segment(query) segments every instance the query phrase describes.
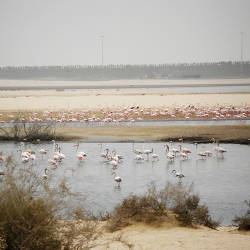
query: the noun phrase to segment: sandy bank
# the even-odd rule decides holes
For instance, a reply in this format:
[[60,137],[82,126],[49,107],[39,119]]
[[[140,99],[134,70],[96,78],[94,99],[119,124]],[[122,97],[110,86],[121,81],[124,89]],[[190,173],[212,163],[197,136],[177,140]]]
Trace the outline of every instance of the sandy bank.
[[28,89],[56,88],[58,89],[69,88],[94,88],[99,87],[106,88],[110,87],[114,88],[127,87],[140,87],[145,86],[152,87],[169,86],[167,87],[176,86],[205,86],[216,85],[220,86],[231,85],[250,85],[250,81],[249,77],[244,79],[190,79],[182,80],[178,79],[174,80],[166,79],[151,79],[143,80],[139,79],[131,80],[122,80],[100,81],[78,81],[40,80],[0,80],[0,90],[17,89],[15,90]]
[[113,233],[104,233],[102,237],[96,241],[98,245],[92,249],[102,250],[107,249],[117,249],[121,250],[130,249],[161,250],[165,249],[178,250],[189,249],[195,250],[208,249],[233,250],[238,249],[245,250],[249,249],[250,243],[250,237],[249,233],[240,233],[231,228],[219,228],[217,231],[202,227],[195,229],[191,228],[173,227],[172,228],[166,227],[159,227],[155,228],[139,224],[125,228],[120,231]]
[[96,127],[61,127],[56,129],[58,137],[63,137],[70,140],[75,139],[86,141],[117,141],[121,142],[134,141],[158,141],[173,140],[177,139],[181,137],[185,139],[185,141],[208,142],[213,138],[222,142],[241,143],[249,144],[250,132],[250,125],[233,125],[231,126],[170,126],[166,127],[162,126],[152,126],[140,127],[136,126],[124,127],[120,126],[112,127],[114,126]]
[[87,92],[72,91],[60,92],[51,90],[49,91],[0,91],[0,111],[33,111],[50,110],[54,111],[61,110],[80,110],[88,108],[93,109],[111,107],[126,107],[136,105],[144,107],[169,107],[187,105],[192,104],[200,106],[229,105],[241,106],[242,105],[250,105],[250,93],[243,93],[213,94],[215,93],[207,94],[169,94],[165,92],[154,93],[150,93],[138,91],[137,92],[115,91],[103,91],[99,90]]

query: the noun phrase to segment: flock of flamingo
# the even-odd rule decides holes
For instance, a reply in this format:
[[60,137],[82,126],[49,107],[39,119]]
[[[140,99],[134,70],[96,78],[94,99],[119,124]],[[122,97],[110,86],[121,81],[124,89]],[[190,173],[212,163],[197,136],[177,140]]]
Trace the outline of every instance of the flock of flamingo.
[[[58,143],[54,140],[52,140],[52,149],[50,150],[42,148],[38,151],[42,158],[46,156],[47,158],[48,166],[44,169],[44,173],[42,176],[43,179],[48,179],[49,175],[49,169],[54,170],[58,167],[62,166],[63,161],[66,157],[66,155],[62,153],[62,150]],[[99,143],[100,148],[99,155],[100,160],[104,163],[112,166],[112,175],[114,180],[120,188],[120,183],[122,182],[122,178],[117,175],[116,171],[124,159],[122,155],[118,154],[115,149],[111,149],[106,145],[103,149],[103,144]],[[164,150],[165,156],[168,161],[173,162],[178,158],[183,161],[187,160],[192,153],[190,149],[184,147],[182,138],[180,138],[177,147],[174,147],[174,143],[171,141],[165,144],[164,145]],[[154,162],[160,159],[159,155],[155,153],[153,148],[136,148],[133,141],[131,150],[134,156],[133,160],[137,163],[141,163],[150,161]],[[25,142],[21,142],[19,146],[18,152],[20,152],[20,162],[23,164],[30,162],[33,163],[36,159],[36,152],[31,149],[27,149]],[[88,160],[88,154],[83,151],[79,151],[80,142],[75,143],[72,150],[75,156],[80,165],[83,162]],[[198,158],[204,160],[207,158],[212,156],[213,152],[208,150],[198,151],[198,144],[195,142],[196,152],[193,153],[196,154]],[[224,153],[228,151],[216,144],[214,138],[212,138],[211,142],[213,146],[213,150],[217,157],[224,157]],[[180,179],[186,176],[182,173],[178,172],[174,169],[171,173],[176,177]],[[0,153],[0,163],[5,161],[5,159],[2,153]],[[4,170],[0,170],[0,175],[4,177],[5,173]]]
[[99,122],[108,123],[131,122],[147,120],[173,120],[177,119],[194,120],[214,120],[237,119],[239,120],[248,119],[250,115],[250,107],[246,105],[237,107],[235,106],[218,106],[209,107],[194,105],[186,105],[188,106],[153,108],[148,108],[137,106],[114,108],[102,108],[95,110],[87,108],[87,109],[79,111],[73,111],[71,110],[58,112],[58,111],[30,112],[23,114],[4,113],[0,114],[0,123],[9,122],[14,122],[18,121],[23,122],[56,122],[60,123],[75,122]]

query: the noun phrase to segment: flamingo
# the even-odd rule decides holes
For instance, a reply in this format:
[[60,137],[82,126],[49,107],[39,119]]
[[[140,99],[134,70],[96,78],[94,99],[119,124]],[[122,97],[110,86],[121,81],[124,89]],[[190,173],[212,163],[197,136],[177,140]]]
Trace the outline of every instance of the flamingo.
[[29,159],[34,160],[32,161],[36,160],[36,156],[35,153],[31,153],[29,157]]
[[0,152],[0,162],[3,162],[4,161],[4,157],[2,156],[2,152]]
[[144,152],[142,153],[147,155],[147,162],[149,160],[149,156],[152,152],[153,154],[153,148],[151,149],[147,149],[143,151]]
[[77,144],[76,144],[72,147],[76,147],[76,155],[79,161],[81,161],[85,159],[87,155],[86,153],[82,151],[83,152],[78,152],[79,144],[81,143],[77,142]]
[[43,179],[46,180],[48,179],[48,169],[46,167],[44,170],[44,174],[42,176]]
[[138,154],[143,154],[143,151],[139,149],[135,149],[134,146],[134,141],[132,144],[132,150],[135,154],[140,155]]
[[188,158],[188,154],[183,152],[181,152],[180,155],[181,156],[183,160],[187,160]]
[[208,155],[204,152],[199,152],[196,154],[202,158],[200,159],[206,159],[204,158]]
[[43,155],[47,154],[48,151],[42,148],[42,149],[39,150],[39,153]]
[[113,168],[115,168],[119,165],[118,164],[119,159],[116,157],[113,158],[112,157],[110,161],[107,162],[113,166]]
[[215,147],[215,151],[219,153],[223,153],[222,154],[226,152],[227,152],[224,148],[220,147]]
[[[171,150],[174,154],[176,158],[177,153],[180,153],[180,150],[176,148],[172,148]],[[173,141],[170,141],[170,145],[173,145]]]
[[138,161],[144,161],[144,159],[142,155],[140,154],[136,154],[134,159]]
[[20,149],[19,150],[21,153],[21,158],[27,158],[28,159],[30,155],[31,154],[27,151],[24,151],[24,146],[25,146],[24,142],[21,142],[20,145]]
[[181,152],[186,153],[187,154],[192,152],[188,149],[186,148],[183,148],[181,144],[180,143],[179,147]]
[[219,142],[217,140],[217,145],[214,149],[214,151],[215,149],[217,156],[219,152],[223,158],[224,155],[223,155],[226,151],[227,153],[226,149],[223,148],[219,146]]
[[211,157],[212,156],[212,152],[208,150],[207,150],[203,152],[207,155],[205,156]]
[[159,160],[159,156],[157,154],[153,153],[153,147],[152,149],[152,159],[155,160]]
[[174,170],[172,170],[172,173],[176,176],[174,177],[178,177],[180,179],[184,177],[185,177],[185,175],[181,173],[177,172],[174,168]]
[[57,161],[56,160],[48,159],[48,163],[53,166],[57,167]]
[[65,154],[61,153],[61,149],[62,148],[58,147],[58,151],[55,152],[54,159],[60,161],[64,159],[65,158]]
[[121,177],[117,176],[115,172],[113,172],[112,175],[116,175],[114,177],[114,182],[115,180],[117,184],[118,182],[118,187],[120,187],[120,184],[122,181]]
[[112,152],[114,154],[113,158],[116,158],[114,157],[118,158],[118,162],[119,161],[123,159],[123,157],[124,156],[117,154],[115,149],[113,149]]
[[166,154],[167,158],[171,160],[172,162],[174,160],[175,156],[172,152],[169,151],[169,146],[166,144],[163,146],[166,147]]
[[106,153],[102,153],[101,150],[102,152],[102,143],[99,143],[100,147],[101,145],[100,149],[100,157],[105,158],[107,158],[109,150],[107,146],[105,146],[107,147],[103,150],[106,151]]

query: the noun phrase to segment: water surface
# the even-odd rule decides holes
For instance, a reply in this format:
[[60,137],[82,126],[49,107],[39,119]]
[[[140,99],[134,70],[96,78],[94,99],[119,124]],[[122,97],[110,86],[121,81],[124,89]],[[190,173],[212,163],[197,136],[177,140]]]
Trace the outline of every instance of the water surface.
[[[159,155],[159,161],[153,161],[150,156],[149,160],[138,163],[134,158],[134,154],[132,151],[132,143],[103,143],[102,149],[108,147],[111,152],[114,148],[118,153],[124,157],[123,162],[119,163],[116,173],[123,179],[119,189],[113,179],[112,171],[112,165],[103,162],[103,160],[100,156],[100,145],[97,143],[80,143],[79,150],[87,153],[87,157],[85,161],[80,164],[77,159],[74,144],[70,142],[60,142],[58,143],[66,157],[56,170],[50,170],[49,173],[52,177],[51,181],[61,178],[66,177],[68,185],[76,192],[84,194],[86,198],[86,203],[92,211],[96,213],[99,211],[111,211],[117,203],[121,202],[126,197],[130,194],[142,194],[147,189],[147,185],[153,182],[160,188],[164,186],[168,181],[175,183],[179,181],[171,172],[174,169],[183,173],[186,177],[182,179],[182,184],[187,184],[194,183],[195,190],[199,193],[202,202],[206,204],[209,208],[213,218],[222,218],[222,225],[231,225],[233,217],[237,214],[241,214],[247,210],[243,202],[250,199],[250,163],[249,159],[250,147],[246,145],[226,144],[221,144],[227,151],[223,157],[216,155],[213,150],[214,145],[210,144],[199,144],[197,149],[192,143],[184,143],[183,147],[189,148],[192,152],[188,160],[183,160],[178,156],[174,162],[170,162],[165,155],[164,143],[135,143],[135,148],[145,149],[149,149],[153,148],[155,153]],[[32,166],[43,175],[44,168],[49,167],[48,158],[52,158],[52,143],[39,144],[28,144],[27,147],[35,151],[37,159]],[[19,143],[0,143],[0,152],[2,151],[4,155],[12,154],[18,164],[23,165],[17,152],[19,148]],[[197,152],[206,150],[212,150],[214,155],[204,160],[197,156]],[[51,151],[46,157],[42,157],[38,152],[42,147]],[[178,147],[177,142],[169,147]]]

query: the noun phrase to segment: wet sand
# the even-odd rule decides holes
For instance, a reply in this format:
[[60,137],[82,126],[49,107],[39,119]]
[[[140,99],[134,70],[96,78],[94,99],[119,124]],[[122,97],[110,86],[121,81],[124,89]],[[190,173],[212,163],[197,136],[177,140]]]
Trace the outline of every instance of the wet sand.
[[231,105],[238,106],[250,106],[250,93],[228,93],[224,94],[212,93],[208,94],[200,93],[183,94],[179,93],[170,94],[166,92],[153,93],[140,91],[109,91],[95,90],[86,92],[76,91],[64,91],[60,92],[53,90],[42,90],[40,91],[0,91],[0,111],[36,111],[49,110],[53,111],[68,110],[75,110],[92,109],[107,108],[128,107],[136,105],[149,108],[156,107],[160,108],[185,106],[190,104],[200,106],[214,106],[218,105],[225,106]]
[[245,79],[190,79],[184,80],[156,79],[140,80],[142,79],[130,80],[121,80],[99,81],[79,81],[39,80],[0,80],[0,90],[27,90],[56,89],[60,90],[67,89],[96,89],[125,88],[145,88],[149,87],[151,88],[174,87],[189,87],[194,86],[201,87],[217,85],[218,86],[250,86],[250,78]]
[[[154,86],[170,86],[174,87],[179,86],[190,86],[225,85],[250,85],[250,79],[214,79],[176,80],[128,80],[106,81],[85,82],[71,81],[46,81],[24,80],[0,80],[0,111],[35,111],[50,110],[54,111],[65,110],[72,110],[93,109],[119,107],[126,107],[134,105],[138,105],[144,107],[170,107],[187,105],[191,104],[201,106],[228,105],[233,105],[238,106],[242,105],[246,106],[250,106],[250,93],[169,93],[166,91],[152,92],[143,90],[143,87],[147,87],[154,88]],[[114,90],[110,90],[107,88],[123,88],[126,87],[141,87],[140,90],[129,90],[124,89]],[[88,88],[89,86],[96,89],[81,91],[75,89]],[[67,88],[76,90],[71,90],[63,91]],[[11,90],[2,90],[5,89],[15,89],[15,91]]]

